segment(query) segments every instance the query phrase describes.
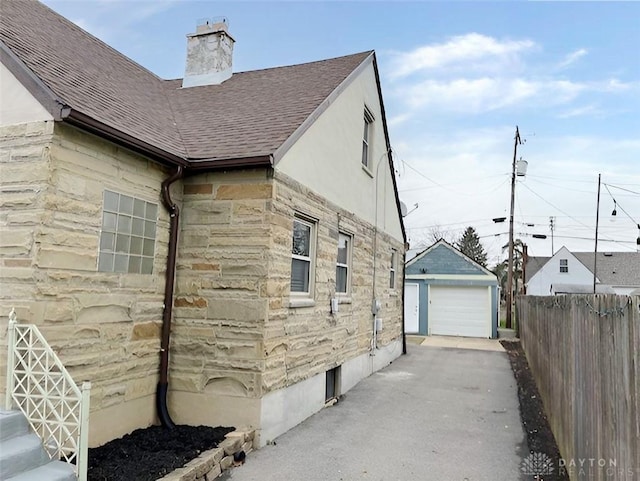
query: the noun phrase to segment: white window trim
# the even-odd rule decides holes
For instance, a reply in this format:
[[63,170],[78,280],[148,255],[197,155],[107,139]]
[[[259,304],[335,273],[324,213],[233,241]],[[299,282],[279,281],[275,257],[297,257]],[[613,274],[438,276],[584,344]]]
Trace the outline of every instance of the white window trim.
[[[568,259],[559,259],[559,272],[563,274],[567,274],[569,272],[568,265]],[[564,267],[567,270],[563,270]],[[564,260],[564,265],[563,263]]]
[[[351,292],[351,277],[352,265],[353,239],[353,235],[349,233],[344,231],[340,231],[338,237],[338,241],[342,235],[347,238],[347,263],[343,264],[336,261],[336,296],[344,298],[349,296]],[[346,291],[338,291],[337,284],[337,267],[343,267],[347,269],[346,287]]]
[[[317,220],[301,214],[295,214],[293,222],[295,223],[297,221],[310,227],[309,254],[308,259],[304,256],[295,255],[291,251],[290,256],[291,259],[309,260],[310,263],[309,268],[308,292],[302,292],[290,291],[290,307],[311,307],[315,305],[314,297],[315,283],[316,254],[317,232]],[[291,236],[293,236],[293,223],[292,226]],[[290,280],[291,282],[291,273]]]
[[[396,249],[391,249],[391,256],[392,254],[390,269],[389,273],[390,277],[390,289],[397,289],[398,280],[397,279],[398,252]],[[391,285],[391,277],[393,274],[393,285]]]
[[[365,105],[363,118],[364,122],[367,127],[367,139],[364,138],[364,128],[363,131],[362,147],[361,156],[361,164],[364,171],[373,178],[373,172],[371,164],[372,162],[372,142],[374,135],[374,126],[375,118],[369,109]],[[362,162],[362,158],[364,153],[364,146],[366,142],[367,148],[367,163]]]

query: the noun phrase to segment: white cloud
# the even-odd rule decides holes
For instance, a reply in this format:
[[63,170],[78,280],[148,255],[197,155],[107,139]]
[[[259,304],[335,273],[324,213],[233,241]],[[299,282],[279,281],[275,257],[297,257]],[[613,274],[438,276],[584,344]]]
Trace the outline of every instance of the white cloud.
[[560,64],[556,67],[559,69],[564,69],[568,67],[573,64],[589,52],[585,49],[582,48],[572,52],[565,56],[564,60],[560,62]]
[[412,110],[428,107],[456,113],[482,113],[519,105],[536,100],[544,101],[544,105],[555,105],[570,102],[586,89],[590,88],[588,85],[561,80],[530,80],[523,78],[494,78],[485,77],[472,79],[459,78],[446,81],[428,80],[406,87],[399,92],[404,92],[405,100]]
[[601,110],[593,104],[583,106],[574,108],[566,111],[559,114],[558,117],[564,119],[583,116],[588,115],[597,115],[599,116],[603,114]]
[[533,49],[537,46],[532,40],[512,40],[500,41],[495,38],[476,33],[470,33],[465,35],[452,37],[447,42],[443,43],[423,46],[409,52],[396,54],[393,63],[393,70],[390,75],[397,78],[405,77],[420,71],[441,69],[463,64],[466,69],[475,69],[479,63],[485,68],[496,64],[513,63],[519,53]]

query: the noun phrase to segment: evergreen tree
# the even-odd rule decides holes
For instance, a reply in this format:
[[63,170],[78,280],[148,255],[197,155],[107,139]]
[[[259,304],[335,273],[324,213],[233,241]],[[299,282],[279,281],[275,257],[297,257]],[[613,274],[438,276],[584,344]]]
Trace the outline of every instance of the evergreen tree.
[[456,242],[454,246],[467,256],[485,268],[487,263],[487,255],[481,243],[478,234],[472,226],[466,228],[460,238]]

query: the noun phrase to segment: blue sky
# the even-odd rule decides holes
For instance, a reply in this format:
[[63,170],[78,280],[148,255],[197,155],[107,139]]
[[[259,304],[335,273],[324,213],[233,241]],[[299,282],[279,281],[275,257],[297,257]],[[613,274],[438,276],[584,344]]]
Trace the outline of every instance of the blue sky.
[[[598,173],[602,174],[599,251],[635,251],[640,213],[640,2],[471,2],[337,1],[275,2],[158,0],[153,2],[102,0],[85,1],[45,0],[47,5],[163,78],[182,78],[186,49],[186,34],[194,32],[197,19],[226,16],[235,40],[234,71],[243,71],[300,63],[369,50],[376,50],[401,199],[414,211],[404,219],[411,244],[429,244],[434,229],[455,238],[468,225],[476,227],[490,256],[490,266],[506,256],[508,223],[496,224],[490,219],[509,215],[510,176],[516,124],[525,143],[518,147],[518,156],[528,161],[528,175],[516,185],[515,234],[528,244],[531,255],[551,255],[549,217],[555,217],[554,246],[556,251],[563,245],[575,251],[593,251]],[[616,222],[610,221],[615,199],[618,205]],[[547,240],[534,239],[531,234],[548,234]]]

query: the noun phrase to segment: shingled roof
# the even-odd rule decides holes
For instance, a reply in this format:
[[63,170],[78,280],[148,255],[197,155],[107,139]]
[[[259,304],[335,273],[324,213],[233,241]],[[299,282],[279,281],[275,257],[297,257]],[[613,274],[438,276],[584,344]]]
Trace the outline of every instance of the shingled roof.
[[45,106],[55,106],[54,118],[74,123],[158,157],[185,165],[213,165],[231,159],[245,159],[248,164],[258,159],[264,162],[322,105],[325,100],[362,66],[375,59],[372,51],[311,63],[235,74],[222,84],[181,89],[180,80],[163,80],[39,2],[32,0],[2,0],[0,7],[0,44],[2,60]]
[[[601,284],[616,286],[640,286],[640,253],[636,252],[597,252],[597,277]],[[526,268],[526,280],[527,282],[552,258],[548,257],[529,257]],[[593,272],[594,264],[594,252],[571,252],[589,271]]]

